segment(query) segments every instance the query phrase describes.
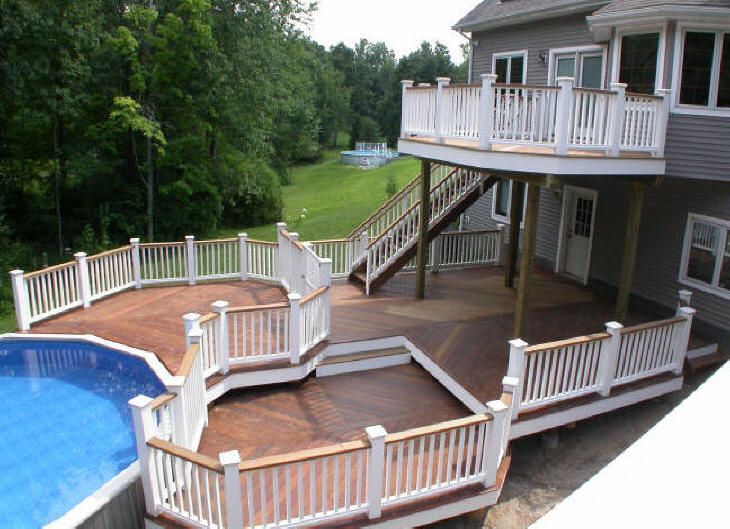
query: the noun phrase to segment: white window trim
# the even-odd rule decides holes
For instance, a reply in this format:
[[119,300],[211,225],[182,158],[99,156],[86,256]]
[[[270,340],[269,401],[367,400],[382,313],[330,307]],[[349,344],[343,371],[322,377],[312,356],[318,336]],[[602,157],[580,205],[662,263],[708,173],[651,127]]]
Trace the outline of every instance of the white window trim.
[[615,31],[611,42],[612,54],[611,60],[612,64],[611,71],[611,82],[615,83],[619,82],[619,74],[622,38],[625,36],[636,35],[651,33],[659,33],[659,39],[654,91],[655,92],[664,86],[664,75],[667,47],[667,41],[668,23],[639,26],[634,26],[619,28]]
[[[497,187],[499,183],[497,182],[492,189],[493,189],[491,218],[494,220],[507,225],[510,225],[510,214],[504,216],[496,212],[497,194]],[[520,228],[524,228],[524,222],[526,211],[526,206],[527,202],[526,197],[526,188],[523,194],[522,215],[522,219],[520,223]],[[509,208],[511,208],[512,190],[515,181],[506,179],[499,181],[509,183]]]
[[[721,108],[707,106],[680,104],[681,79],[681,72],[683,61],[685,34],[688,31],[716,33],[714,34],[730,33],[728,26],[710,25],[678,24],[675,34],[674,52],[671,84],[672,92],[671,111],[676,114],[683,114],[705,116],[721,116],[730,117],[730,108]],[[721,57],[722,43],[716,36],[711,78],[710,93],[710,102],[716,103],[719,84],[719,69]]]
[[548,85],[555,85],[555,66],[556,56],[560,55],[579,54],[585,54],[602,53],[602,59],[601,87],[605,87],[607,71],[607,46],[603,45],[590,45],[586,46],[552,48],[549,50],[548,71]]
[[693,234],[693,227],[694,221],[702,221],[723,227],[725,228],[724,234],[719,238],[718,243],[720,251],[724,256],[724,250],[726,246],[730,231],[730,221],[699,214],[689,213],[686,226],[678,280],[680,284],[730,300],[730,290],[719,287],[717,283],[722,264],[722,258],[716,258],[715,270],[713,276],[713,284],[708,284],[698,280],[686,277]]
[[[528,50],[526,49],[513,51],[494,53],[492,55],[492,73],[495,73],[496,69],[496,60],[502,58],[509,58],[517,56],[523,56],[523,76],[522,74],[523,84],[527,84],[528,58]],[[511,61],[508,62],[508,74],[511,83]]]

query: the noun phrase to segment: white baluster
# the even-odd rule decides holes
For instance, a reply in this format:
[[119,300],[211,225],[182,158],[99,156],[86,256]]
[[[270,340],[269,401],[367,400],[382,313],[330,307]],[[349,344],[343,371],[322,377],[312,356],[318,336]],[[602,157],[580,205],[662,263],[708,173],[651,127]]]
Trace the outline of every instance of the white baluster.
[[81,300],[84,308],[90,307],[91,303],[91,291],[88,268],[87,255],[85,252],[79,252],[73,255],[76,261],[77,276],[78,280],[79,297]]
[[[240,455],[238,450],[233,450],[219,454],[219,459],[224,471],[225,493],[225,508],[227,524],[228,529],[243,529],[243,510],[241,484],[239,469],[239,465],[241,461]],[[273,499],[278,502],[278,497]]]
[[219,366],[221,373],[226,374],[229,370],[229,341],[228,320],[227,311],[229,303],[225,301],[217,301],[211,304],[212,312],[218,314],[219,320],[218,331],[219,333],[215,341],[219,350],[214,352],[215,357]]
[[625,93],[627,85],[624,83],[610,83],[611,91],[616,92],[614,96],[614,104],[610,115],[609,134],[609,144],[608,155],[614,157],[618,157],[620,153],[621,141],[622,141],[625,115],[626,95]]
[[153,399],[140,395],[127,402],[131,409],[141,478],[143,488],[146,510],[148,514],[155,516],[159,514],[157,507],[160,501],[157,491],[157,487],[153,486],[152,469],[147,442],[154,437],[155,431],[151,407]]
[[617,322],[613,321],[605,324],[607,333],[611,336],[606,345],[602,348],[599,360],[598,373],[599,392],[601,396],[606,397],[610,395],[611,388],[615,377],[620,354],[621,332],[624,326]]
[[24,274],[23,270],[14,270],[10,272],[12,285],[16,318],[17,323],[19,330],[26,331],[30,329],[30,310],[28,294],[25,287]]
[[187,251],[186,252],[187,258],[188,276],[189,285],[194,286],[196,283],[196,253],[194,240],[195,240],[194,236],[190,235],[185,237]]
[[382,511],[383,475],[386,466],[385,455],[385,439],[387,432],[381,425],[367,427],[365,430],[371,446],[369,450],[367,470],[367,491],[368,519],[380,518]]
[[573,86],[574,80],[570,77],[560,77],[556,79],[560,89],[558,96],[556,115],[555,136],[556,145],[555,149],[557,155],[563,156],[567,154],[567,150],[569,135],[569,124],[571,116],[571,110],[573,102]]

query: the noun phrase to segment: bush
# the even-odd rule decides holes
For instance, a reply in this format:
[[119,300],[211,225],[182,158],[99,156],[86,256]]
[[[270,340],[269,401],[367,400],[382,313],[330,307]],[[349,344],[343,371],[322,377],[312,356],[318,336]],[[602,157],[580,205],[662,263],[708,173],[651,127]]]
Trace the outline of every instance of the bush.
[[281,218],[282,204],[281,183],[278,175],[269,165],[260,160],[248,160],[238,153],[228,155],[229,159],[223,166],[227,169],[221,176],[222,183],[221,187],[224,203],[223,221],[225,225],[232,226],[241,225],[254,226],[277,221]]

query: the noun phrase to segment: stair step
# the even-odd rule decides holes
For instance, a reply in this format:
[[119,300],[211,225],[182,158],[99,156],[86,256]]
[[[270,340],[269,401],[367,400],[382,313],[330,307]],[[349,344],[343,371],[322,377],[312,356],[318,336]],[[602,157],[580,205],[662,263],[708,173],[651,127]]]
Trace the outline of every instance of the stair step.
[[329,357],[322,361],[319,365],[329,365],[350,362],[363,360],[381,357],[398,355],[403,354],[408,354],[409,350],[404,347],[397,347],[392,348],[340,355]]
[[406,347],[398,347],[394,348],[385,349],[333,356],[325,359],[317,366],[316,373],[317,377],[332,376],[360,371],[365,371],[377,369],[381,369],[409,363],[411,361],[410,352]]
[[350,281],[357,283],[363,287],[366,283],[366,274],[363,272],[356,271],[356,272],[351,273],[349,277]]
[[691,358],[687,358],[687,362],[689,367],[692,372],[695,372],[713,367],[723,363],[728,360],[728,357],[721,352],[716,350],[715,352]]

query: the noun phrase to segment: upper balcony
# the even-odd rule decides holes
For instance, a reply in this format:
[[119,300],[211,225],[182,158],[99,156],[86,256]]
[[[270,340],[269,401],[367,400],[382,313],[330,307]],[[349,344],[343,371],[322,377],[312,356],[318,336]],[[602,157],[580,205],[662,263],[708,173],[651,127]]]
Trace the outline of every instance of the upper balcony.
[[573,87],[573,78],[558,78],[556,86],[545,86],[496,83],[496,74],[484,74],[481,84],[450,85],[448,79],[439,78],[436,85],[413,85],[413,81],[403,81],[402,125],[399,152],[456,165],[500,171],[564,175],[663,175],[665,171],[664,148],[670,99],[668,90],[658,90],[656,95],[627,93],[625,84],[613,83],[610,91]]

